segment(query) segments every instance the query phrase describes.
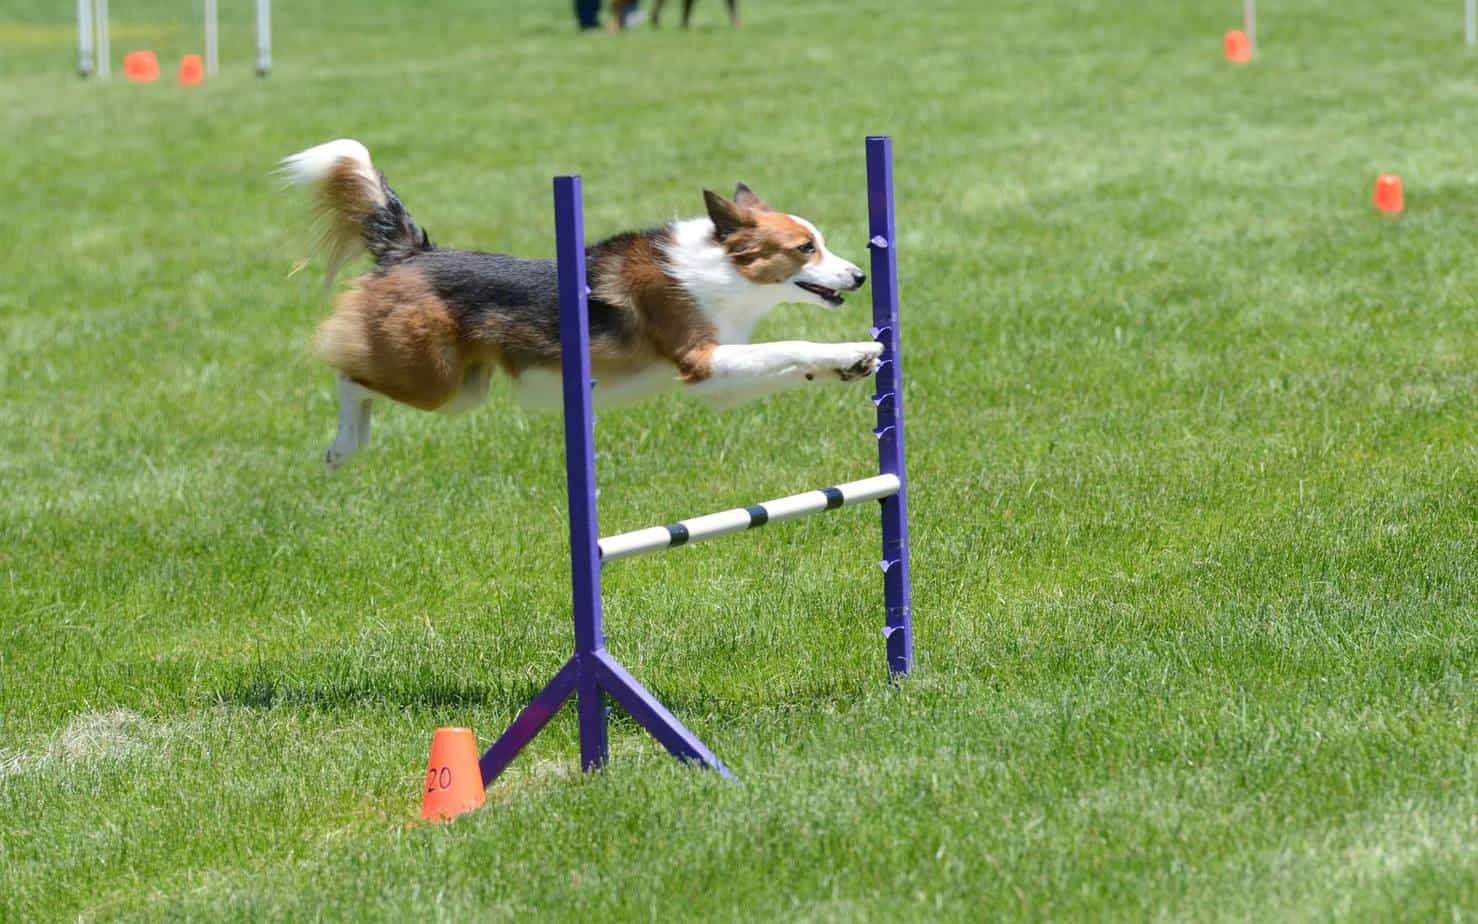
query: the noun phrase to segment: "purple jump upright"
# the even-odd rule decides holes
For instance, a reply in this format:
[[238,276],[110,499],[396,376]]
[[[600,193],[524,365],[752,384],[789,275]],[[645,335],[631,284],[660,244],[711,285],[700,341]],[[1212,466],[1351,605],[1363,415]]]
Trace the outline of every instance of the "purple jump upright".
[[913,651],[902,384],[900,368],[897,257],[893,190],[891,138],[873,135],[866,140],[871,273],[873,289],[873,335],[884,347],[876,380],[875,396],[880,473],[897,476],[899,487],[895,494],[882,500],[882,557],[880,565],[884,573],[887,652],[890,672],[898,676],[912,670]]
[[875,396],[880,467],[879,475],[768,502],[601,539],[598,534],[585,252],[580,177],[566,176],[554,180],[567,480],[575,647],[573,655],[484,754],[479,763],[485,787],[491,783],[573,695],[577,702],[582,768],[600,768],[608,758],[606,695],[613,699],[673,755],[733,777],[723,764],[606,650],[602,622],[601,573],[602,563],[869,500],[882,504],[882,539],[888,664],[891,675],[907,674],[913,663],[898,324],[897,277],[891,170],[891,144],[887,136],[867,139],[868,188],[874,295],[873,335],[884,345]]
[[554,179],[563,390],[575,650],[572,656],[479,761],[485,786],[498,776],[573,693],[577,698],[582,769],[595,770],[608,758],[607,720],[603,693],[610,696],[676,757],[696,762],[731,776],[709,749],[616,661],[604,647],[595,479],[586,269],[580,177],[567,176]]

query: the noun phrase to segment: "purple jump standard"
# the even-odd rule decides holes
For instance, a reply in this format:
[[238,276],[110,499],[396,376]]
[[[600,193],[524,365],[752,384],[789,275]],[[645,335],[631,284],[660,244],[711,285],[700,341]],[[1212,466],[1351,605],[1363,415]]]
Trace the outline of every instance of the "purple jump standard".
[[674,756],[732,776],[715,755],[606,650],[602,622],[601,574],[603,543],[614,558],[672,547],[685,541],[733,531],[866,500],[881,502],[887,650],[890,675],[903,675],[913,667],[906,502],[898,344],[897,286],[890,138],[872,137],[866,139],[874,311],[873,334],[884,346],[875,395],[880,472],[877,477],[666,526],[600,540],[597,519],[585,253],[580,177],[567,176],[554,179],[564,412],[575,648],[572,656],[479,760],[484,786],[489,785],[573,695],[577,703],[582,768],[588,771],[604,766],[608,757],[606,695],[613,699]]
[[913,661],[909,551],[898,299],[898,284],[891,137],[873,135],[866,140],[867,180],[873,302],[873,336],[884,345],[876,378],[875,402],[880,474],[897,476],[899,488],[895,495],[882,499],[882,557],[879,563],[884,573],[887,654],[890,672],[897,676],[911,672]]

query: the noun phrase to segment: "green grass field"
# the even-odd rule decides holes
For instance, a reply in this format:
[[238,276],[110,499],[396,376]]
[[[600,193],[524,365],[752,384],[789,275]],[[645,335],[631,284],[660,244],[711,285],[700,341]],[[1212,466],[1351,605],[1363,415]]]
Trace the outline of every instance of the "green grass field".
[[[1238,3],[746,2],[744,30],[727,30],[718,0],[703,0],[695,30],[575,36],[566,0],[280,3],[274,76],[253,78],[248,3],[223,3],[222,78],[200,89],[77,81],[68,4],[20,0],[0,11],[0,486],[0,920],[151,918],[726,920],[1469,920],[1478,906],[1478,119],[1478,56],[1463,53],[1459,3],[1264,3],[1261,60],[1237,69],[1219,55]],[[414,824],[432,729],[467,723],[486,746],[568,653],[570,640],[560,418],[516,409],[503,385],[479,411],[453,420],[390,407],[365,455],[331,479],[319,465],[335,419],[330,377],[305,350],[325,303],[314,271],[288,277],[306,242],[299,199],[268,175],[283,154],[344,134],[362,139],[437,242],[552,255],[551,175],[582,172],[591,236],[700,211],[700,190],[746,180],[773,203],[815,219],[839,254],[865,261],[864,134],[896,137],[919,670],[896,689],[885,682],[875,517],[864,507],[607,569],[609,647],[737,772],[741,786],[675,763],[620,717],[607,773],[581,777],[572,714],[563,714],[490,791],[488,807],[447,827]],[[866,384],[793,393],[720,415],[675,397],[600,416],[603,527],[611,533],[873,473]],[[113,52],[155,47],[167,72],[199,43],[188,3],[115,2]],[[868,326],[866,292],[843,313],[784,308],[761,325],[762,338],[859,339]],[[1409,211],[1392,221],[1369,206],[1378,172],[1404,175]]]

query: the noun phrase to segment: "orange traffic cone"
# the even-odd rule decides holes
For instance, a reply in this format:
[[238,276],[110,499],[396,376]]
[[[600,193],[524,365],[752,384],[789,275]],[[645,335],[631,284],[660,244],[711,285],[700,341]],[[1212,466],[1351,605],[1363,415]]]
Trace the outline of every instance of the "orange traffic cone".
[[1377,181],[1374,194],[1374,204],[1380,210],[1388,214],[1400,214],[1404,208],[1404,198],[1401,178],[1393,174],[1381,174]]
[[146,50],[128,52],[124,59],[124,72],[127,79],[134,82],[151,82],[157,80],[160,75],[159,63],[154,52]]
[[457,727],[443,727],[436,730],[433,739],[427,773],[425,778],[421,818],[430,820],[443,821],[481,806],[485,799],[484,785],[481,775],[476,744],[472,729]]
[[1233,30],[1227,32],[1224,39],[1224,53],[1227,60],[1234,63],[1249,63],[1252,59],[1252,50],[1247,34],[1241,30]]
[[187,54],[181,59],[178,74],[179,81],[182,85],[191,86],[202,84],[204,77],[203,59],[198,55],[194,54]]

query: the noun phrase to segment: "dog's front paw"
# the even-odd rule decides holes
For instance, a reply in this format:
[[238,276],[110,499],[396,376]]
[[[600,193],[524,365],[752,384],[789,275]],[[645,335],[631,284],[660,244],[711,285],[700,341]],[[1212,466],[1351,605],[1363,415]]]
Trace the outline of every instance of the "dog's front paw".
[[876,372],[880,364],[879,358],[883,348],[882,344],[873,341],[838,345],[839,354],[832,372],[842,381],[850,381],[872,375]]
[[346,464],[356,453],[359,447],[351,443],[335,440],[326,451],[323,458],[325,470],[328,474],[332,474]]

